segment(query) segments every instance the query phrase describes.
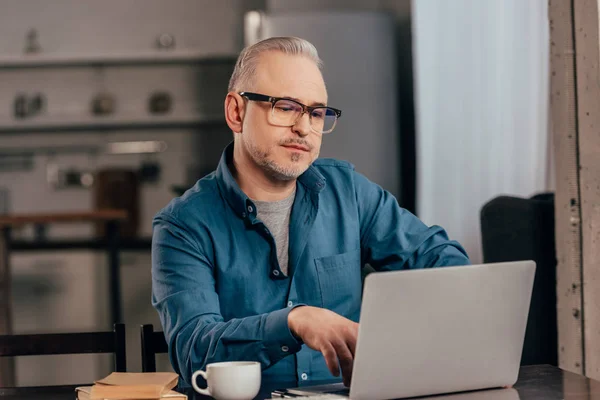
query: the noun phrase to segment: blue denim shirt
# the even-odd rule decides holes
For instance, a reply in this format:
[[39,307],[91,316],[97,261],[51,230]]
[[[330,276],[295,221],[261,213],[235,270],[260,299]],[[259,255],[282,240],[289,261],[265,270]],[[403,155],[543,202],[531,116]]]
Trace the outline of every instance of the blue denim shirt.
[[275,242],[268,229],[257,217],[255,204],[241,190],[229,170],[233,148],[232,144],[226,148],[216,171],[202,179],[182,196],[173,200],[155,216],[152,250],[152,303],[159,314],[169,347],[171,364],[189,385],[192,372],[212,362],[239,360],[253,360],[262,363],[264,381],[309,381],[333,379],[321,354],[298,342],[288,329],[287,318],[291,309],[300,304],[326,308],[354,321],[359,322],[362,289],[361,269],[366,262],[376,270],[397,270],[469,264],[465,250],[457,242],[449,241],[444,229],[436,226],[428,227],[413,215],[400,207],[393,196],[355,171],[351,164],[333,159],[318,159],[298,180],[289,226],[289,276],[285,276],[278,266]]

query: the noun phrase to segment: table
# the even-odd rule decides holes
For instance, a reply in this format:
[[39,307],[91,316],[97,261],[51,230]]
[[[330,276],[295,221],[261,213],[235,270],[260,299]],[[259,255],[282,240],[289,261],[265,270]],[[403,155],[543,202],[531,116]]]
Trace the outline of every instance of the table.
[[[591,380],[582,376],[567,372],[555,367],[546,365],[526,366],[521,368],[518,382],[513,389],[495,389],[491,391],[483,391],[434,397],[430,399],[443,400],[478,400],[482,399],[497,400],[588,400],[600,397],[600,382]],[[19,388],[0,388],[0,399],[13,400],[32,400],[36,399],[55,400],[74,400],[74,386],[60,386],[58,387]],[[282,383],[264,384],[257,399],[268,399],[272,390],[277,388],[294,386],[295,383]],[[208,399],[204,396],[201,396],[187,388],[184,393],[188,394],[190,400]]]
[[[35,225],[38,231],[42,230],[45,225],[52,223],[74,223],[81,222],[102,223],[106,224],[106,239],[108,246],[111,311],[113,322],[121,322],[121,308],[118,248],[119,250],[118,224],[127,218],[127,213],[123,210],[106,209],[86,212],[59,213],[45,214],[20,214],[0,216],[0,335],[12,334],[12,317],[10,256],[11,244],[11,229],[18,226],[27,225]],[[0,386],[9,386],[14,384],[14,373],[12,362],[9,358],[2,358],[0,362]]]

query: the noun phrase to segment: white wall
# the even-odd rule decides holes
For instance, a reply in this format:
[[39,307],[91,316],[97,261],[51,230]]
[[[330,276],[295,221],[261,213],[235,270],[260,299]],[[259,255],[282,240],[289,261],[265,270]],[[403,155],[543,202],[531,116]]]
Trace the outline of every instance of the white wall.
[[479,216],[480,209],[488,201],[501,193],[528,197],[538,192],[549,189],[548,142],[548,35],[547,0],[453,0],[418,0],[413,3],[413,38],[417,127],[417,212],[426,223],[444,226],[451,236],[464,244],[474,263],[482,261]]

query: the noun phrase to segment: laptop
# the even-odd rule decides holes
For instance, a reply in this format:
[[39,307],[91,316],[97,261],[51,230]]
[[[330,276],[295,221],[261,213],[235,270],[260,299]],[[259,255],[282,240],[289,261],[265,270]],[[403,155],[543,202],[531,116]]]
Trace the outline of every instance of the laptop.
[[517,381],[536,267],[532,260],[467,266],[373,273],[367,276],[364,287],[360,323],[350,389],[340,384],[292,388],[272,395],[281,397],[310,396],[325,393],[331,399],[333,392],[340,398],[379,400],[452,393],[511,386]]

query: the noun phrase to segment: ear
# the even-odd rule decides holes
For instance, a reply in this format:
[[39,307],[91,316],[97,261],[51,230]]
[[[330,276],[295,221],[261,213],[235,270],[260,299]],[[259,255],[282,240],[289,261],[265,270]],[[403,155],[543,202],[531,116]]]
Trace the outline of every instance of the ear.
[[227,124],[231,130],[235,133],[241,133],[243,129],[243,122],[245,111],[245,103],[243,98],[238,94],[234,92],[229,92],[226,97],[224,105],[225,111],[225,117]]

